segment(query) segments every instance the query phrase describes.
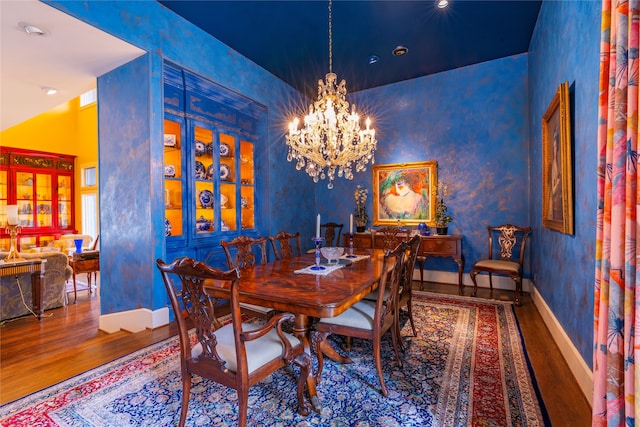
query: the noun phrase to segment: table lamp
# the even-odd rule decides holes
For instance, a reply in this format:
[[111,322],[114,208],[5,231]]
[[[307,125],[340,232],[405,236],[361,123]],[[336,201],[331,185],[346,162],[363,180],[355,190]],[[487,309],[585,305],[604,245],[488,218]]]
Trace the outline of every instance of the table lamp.
[[17,236],[21,229],[19,224],[18,209],[18,205],[6,205],[7,222],[6,229],[10,237],[10,246],[9,253],[5,260],[5,261],[20,260],[23,258],[20,255],[17,250]]

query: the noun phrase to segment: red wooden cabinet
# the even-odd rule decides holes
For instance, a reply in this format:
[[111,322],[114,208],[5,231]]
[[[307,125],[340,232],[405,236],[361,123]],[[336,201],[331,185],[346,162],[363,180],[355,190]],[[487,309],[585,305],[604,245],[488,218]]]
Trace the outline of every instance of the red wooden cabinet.
[[44,246],[61,235],[74,232],[75,216],[74,193],[74,162],[75,156],[42,152],[8,147],[0,147],[0,227],[0,249],[9,250],[9,239],[5,226],[7,221],[6,205],[17,205],[20,229],[18,237],[18,249],[23,250],[36,246]]

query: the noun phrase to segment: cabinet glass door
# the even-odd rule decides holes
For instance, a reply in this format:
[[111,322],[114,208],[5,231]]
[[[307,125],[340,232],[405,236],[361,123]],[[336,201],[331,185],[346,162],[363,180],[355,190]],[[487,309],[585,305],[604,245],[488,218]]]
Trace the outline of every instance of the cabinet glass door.
[[[52,227],[52,202],[53,198],[52,177],[50,174],[36,174],[36,181],[35,179],[36,186],[35,203],[36,209],[35,216],[36,218],[35,223],[37,227]],[[71,182],[67,181],[67,186],[69,186]]]
[[182,159],[182,135],[180,123],[172,120],[164,120],[164,194],[165,216],[165,236],[183,236],[183,193],[184,183]]
[[29,172],[16,172],[16,197],[18,208],[19,225],[22,227],[34,227],[34,174]]
[[235,137],[227,134],[221,133],[219,137],[220,143],[220,166],[219,170],[221,201],[221,224],[220,222],[221,231],[233,231],[237,229],[237,208],[236,191],[237,187],[236,172],[236,157]]
[[214,173],[215,169],[215,163],[213,147],[213,130],[198,126],[194,126],[193,131],[193,144],[192,151],[194,154],[195,194],[194,203],[194,217],[195,231],[197,235],[208,235],[214,231],[215,209]]
[[240,172],[241,194],[241,225],[242,229],[248,229],[255,228],[255,181],[254,158],[254,144],[248,141],[241,140],[240,145]]
[[0,170],[0,227],[4,227],[7,223],[6,211],[6,207],[9,203],[8,202],[8,175],[6,170]]
[[65,228],[73,226],[72,221],[73,202],[71,177],[60,175],[58,178],[57,188],[58,194],[58,211],[57,213],[58,227]]

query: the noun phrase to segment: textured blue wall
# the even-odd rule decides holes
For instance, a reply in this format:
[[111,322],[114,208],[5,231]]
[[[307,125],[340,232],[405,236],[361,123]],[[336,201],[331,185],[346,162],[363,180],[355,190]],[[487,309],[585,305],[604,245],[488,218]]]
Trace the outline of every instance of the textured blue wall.
[[[449,182],[448,207],[454,219],[449,225],[450,233],[464,234],[463,249],[466,260],[465,271],[470,271],[473,262],[487,254],[486,225],[506,223],[529,225],[529,163],[527,55],[523,54],[352,94],[351,99],[356,105],[369,107],[375,120],[378,149],[376,153],[376,164],[381,164],[436,160],[439,166],[439,179]],[[371,167],[365,172],[356,174],[354,181],[339,181],[333,190],[318,188],[321,212],[347,223],[354,206],[353,192],[358,184],[365,185],[371,191]],[[451,260],[429,260],[431,268],[457,271],[457,265]],[[532,263],[526,262],[524,267],[528,276]],[[371,196],[367,208],[372,212]]]
[[[536,286],[587,364],[592,365],[593,329],[593,297],[595,262],[595,236],[597,164],[597,123],[599,55],[601,3],[593,1],[572,1],[568,2],[544,1],[542,6],[529,50],[531,167],[532,173],[532,212],[535,240],[533,255]],[[542,169],[541,136],[541,120],[559,85],[565,81],[569,82],[571,95],[574,192],[575,236],[566,235],[541,227],[541,209],[542,191],[540,178]]]
[[[255,161],[266,171],[262,176],[258,233],[262,235],[274,234],[281,229],[308,231],[307,238],[313,234],[315,215],[315,201],[314,186],[311,180],[301,178],[294,165],[285,161],[284,136],[290,108],[307,109],[297,92],[269,73],[154,1],[116,2],[53,1],[47,3],[73,16],[121,39],[148,51],[146,75],[138,75],[135,67],[126,67],[104,77],[100,89],[100,135],[101,226],[107,233],[101,241],[101,250],[111,255],[103,271],[101,295],[102,315],[140,307],[156,309],[167,305],[164,287],[154,265],[155,258],[165,258],[162,194],[154,189],[161,189],[162,148],[151,141],[162,141],[162,59],[167,59],[268,107],[267,120],[260,128],[263,147]],[[118,75],[124,70],[129,73],[130,85],[126,103],[103,94],[109,80],[124,87],[126,78]],[[134,219],[122,221],[124,212]],[[128,189],[120,197],[116,192]],[[124,286],[127,298],[123,297]]]

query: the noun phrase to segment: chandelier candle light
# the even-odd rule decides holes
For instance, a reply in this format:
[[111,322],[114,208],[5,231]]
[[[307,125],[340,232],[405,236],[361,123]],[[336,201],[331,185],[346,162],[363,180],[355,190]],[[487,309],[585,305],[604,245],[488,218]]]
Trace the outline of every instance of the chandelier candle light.
[[328,188],[332,189],[335,176],[353,179],[353,167],[358,172],[365,171],[368,162],[374,163],[374,152],[376,148],[375,130],[370,128],[371,120],[366,118],[366,130],[361,130],[359,116],[356,112],[355,105],[352,105],[349,113],[349,104],[346,100],[346,81],[342,80],[337,86],[337,75],[332,72],[332,1],[329,0],[329,72],[325,77],[325,82],[318,80],[318,100],[309,106],[309,114],[305,116],[303,126],[298,130],[299,121],[297,117],[290,123],[286,143],[289,148],[287,161],[296,160],[296,170],[303,169],[316,183],[321,179],[329,178]]
[[10,237],[10,247],[8,256],[5,259],[5,261],[17,261],[22,259],[16,248],[17,248],[17,236],[21,229],[19,225],[18,210],[18,205],[6,205],[7,220],[6,231]]

